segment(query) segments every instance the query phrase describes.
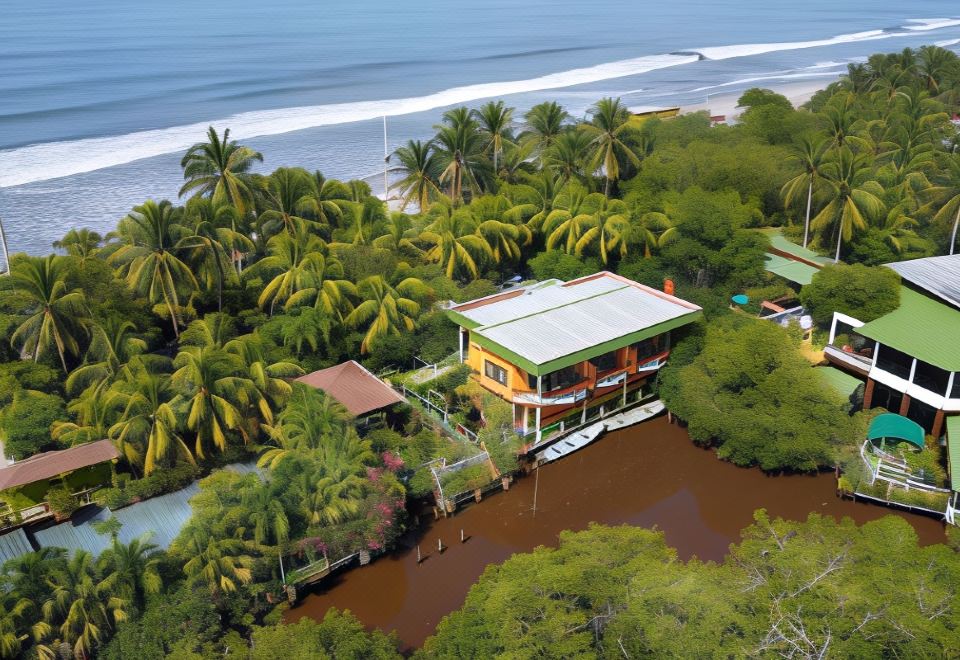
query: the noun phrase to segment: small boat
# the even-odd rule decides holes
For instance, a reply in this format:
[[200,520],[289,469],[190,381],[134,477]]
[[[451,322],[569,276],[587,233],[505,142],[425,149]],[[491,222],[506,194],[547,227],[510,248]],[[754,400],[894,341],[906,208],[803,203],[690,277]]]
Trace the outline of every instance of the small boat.
[[595,423],[560,439],[547,448],[534,454],[538,463],[544,463],[552,461],[574,452],[593,442],[605,431],[622,429],[654,417],[665,410],[665,406],[659,399],[623,413],[617,414]]
[[665,410],[665,406],[659,399],[621,414],[616,415],[609,418],[604,422],[608,431],[621,429],[633,425],[651,418],[659,414]]
[[595,440],[602,434],[605,429],[605,422],[601,421],[562,438],[543,451],[537,453],[536,456],[538,463],[543,463],[552,461],[567,455],[589,444]]

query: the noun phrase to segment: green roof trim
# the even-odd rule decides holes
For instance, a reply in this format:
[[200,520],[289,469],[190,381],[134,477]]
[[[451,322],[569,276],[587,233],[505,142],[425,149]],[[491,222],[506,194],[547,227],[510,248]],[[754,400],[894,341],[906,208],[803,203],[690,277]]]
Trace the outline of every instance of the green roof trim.
[[898,309],[859,328],[858,333],[928,363],[949,371],[960,371],[960,310],[906,287],[901,287],[900,305]]
[[831,366],[825,366],[814,368],[824,382],[842,396],[849,398],[856,391],[858,387],[864,384],[863,381],[841,370]]
[[814,275],[818,272],[817,268],[808,264],[788,259],[779,255],[768,253],[766,257],[765,271],[766,271],[795,283],[802,285],[810,284]]
[[452,310],[447,310],[446,313],[449,319],[460,326],[470,330],[480,326],[481,324],[471,319],[459,312]]
[[883,413],[874,418],[870,424],[867,436],[867,440],[875,440],[883,438],[894,438],[906,441],[921,449],[925,449],[924,430],[920,425],[900,415],[893,413]]
[[832,264],[833,260],[790,241],[783,236],[782,228],[765,228],[758,230],[767,236],[770,242],[772,248],[790,255],[824,265]]
[[960,492],[960,415],[946,416],[947,442],[950,472],[951,488],[955,491]]
[[471,332],[469,340],[529,373],[536,376],[541,376],[604,354],[682,326],[698,321],[702,318],[702,311],[691,311],[690,313],[660,323],[568,355],[541,364],[537,364],[502,346],[479,333]]

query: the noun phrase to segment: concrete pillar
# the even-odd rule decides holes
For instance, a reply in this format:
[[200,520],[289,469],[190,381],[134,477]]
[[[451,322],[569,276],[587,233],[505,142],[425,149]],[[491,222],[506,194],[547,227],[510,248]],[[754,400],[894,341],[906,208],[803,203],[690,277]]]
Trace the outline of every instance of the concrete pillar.
[[463,328],[459,328],[458,336],[459,340],[459,354],[460,362],[463,363],[464,361],[464,333]]
[[907,416],[911,401],[910,395],[904,394],[899,410],[899,414],[902,416]]
[[863,410],[868,410],[871,408],[872,400],[873,395],[875,386],[875,381],[869,377],[866,382],[865,393],[864,391],[863,407],[862,405]]
[[535,418],[536,440],[539,442],[541,439],[541,408],[537,406],[535,414]]

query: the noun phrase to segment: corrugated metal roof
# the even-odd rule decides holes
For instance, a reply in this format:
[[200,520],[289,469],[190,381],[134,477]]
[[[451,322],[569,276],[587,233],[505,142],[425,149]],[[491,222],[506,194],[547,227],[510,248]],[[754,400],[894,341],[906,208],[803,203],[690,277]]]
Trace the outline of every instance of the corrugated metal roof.
[[949,371],[960,371],[960,310],[908,288],[901,287],[900,304],[899,309],[866,324],[857,330],[858,333],[892,347],[920,360]]
[[932,257],[885,264],[890,268],[898,272],[903,279],[943,299],[956,307],[960,307],[960,254]]
[[353,360],[329,368],[313,372],[295,380],[322,390],[340,403],[356,416],[363,415],[406,400],[389,386]]
[[791,260],[775,254],[769,253],[766,256],[765,270],[793,282],[803,285],[810,284],[814,275],[818,272],[817,268],[805,263]]
[[[510,307],[517,315],[508,320],[495,325],[483,326],[472,331],[535,364],[542,364],[581,351],[670,320],[697,313],[700,308],[688,303],[619,278],[603,277],[600,280],[610,280],[602,286],[590,286],[589,290],[594,292],[591,297],[577,296],[562,305],[531,312],[526,308]],[[579,288],[593,282],[586,282],[570,288]]]
[[25,533],[21,527],[0,536],[0,567],[9,560],[17,558],[34,550],[33,549]]
[[828,257],[824,257],[809,249],[803,247],[791,241],[784,237],[781,228],[766,228],[758,230],[769,238],[771,248],[780,252],[802,259],[823,265],[833,264],[833,260]]
[[580,282],[573,281],[567,287],[559,280],[523,288],[520,294],[497,300],[498,296],[489,297],[490,302],[472,301],[455,306],[451,309],[481,326],[494,325],[513,320],[519,317],[537,314],[554,308],[571,304],[580,300],[627,286],[625,283],[612,278],[600,277]]
[[40,453],[0,469],[0,490],[3,490],[51,478],[64,473],[116,459],[119,455],[111,440],[100,440],[65,449]]
[[[117,539],[126,544],[146,533],[151,533],[149,542],[163,549],[168,548],[193,513],[188,500],[199,492],[199,486],[195,482],[184,489],[122,508],[112,514],[123,524]],[[60,547],[72,551],[82,549],[97,555],[110,546],[110,536],[98,534],[91,524],[110,518],[111,512],[104,509],[94,517],[78,525],[70,521],[32,533],[41,547]]]

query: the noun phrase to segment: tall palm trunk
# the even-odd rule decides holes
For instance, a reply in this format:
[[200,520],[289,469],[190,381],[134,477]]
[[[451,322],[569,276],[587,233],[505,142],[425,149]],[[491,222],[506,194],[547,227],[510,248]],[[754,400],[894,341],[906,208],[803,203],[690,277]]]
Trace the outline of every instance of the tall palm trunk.
[[10,275],[10,266],[8,250],[5,234],[3,226],[2,220],[0,220],[0,246],[2,246],[3,257],[4,259],[5,274]]
[[837,263],[839,262],[842,240],[842,219],[838,227],[838,237],[836,253],[834,262]]
[[958,205],[957,213],[955,219],[952,230],[951,235],[949,250],[949,254],[953,255],[954,253],[956,238],[958,231],[958,225],[960,225],[960,205]]
[[808,188],[808,194],[803,242],[803,247],[806,248],[808,244],[808,239],[812,202],[812,197],[813,177],[811,177]]

